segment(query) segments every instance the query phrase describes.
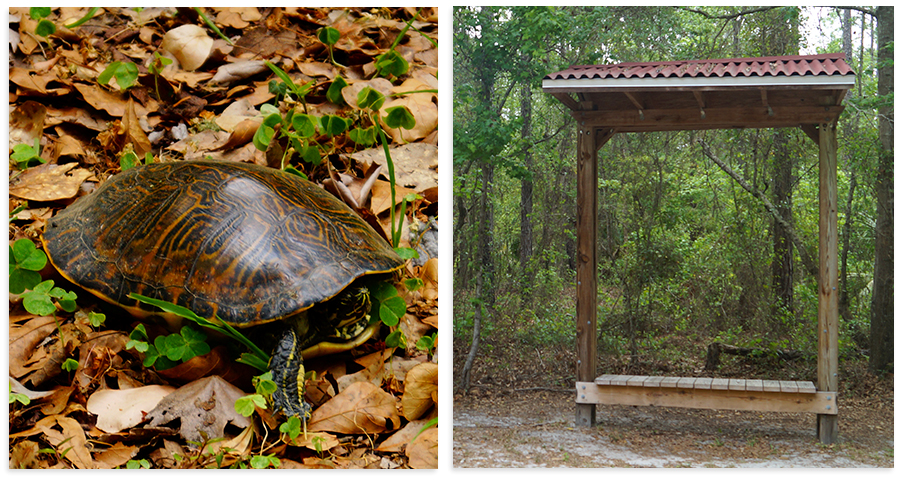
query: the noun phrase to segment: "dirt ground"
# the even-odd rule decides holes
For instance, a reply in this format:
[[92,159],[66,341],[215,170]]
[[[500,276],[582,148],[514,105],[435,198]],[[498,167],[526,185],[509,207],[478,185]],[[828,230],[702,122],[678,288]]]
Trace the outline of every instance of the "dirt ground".
[[848,400],[840,404],[839,442],[831,447],[817,443],[815,415],[760,412],[741,412],[650,407],[598,406],[596,428],[575,428],[573,394],[554,391],[530,391],[494,395],[484,392],[457,397],[454,406],[453,437],[453,466],[464,468],[507,467],[872,467],[893,467],[893,410],[865,404],[864,400]]
[[[592,428],[575,427],[574,387],[562,357],[537,365],[525,362],[509,354],[496,349],[482,360],[484,367],[473,375],[473,385],[468,394],[456,393],[453,408],[453,468],[542,467],[838,467],[893,468],[894,437],[893,374],[880,379],[865,373],[865,362],[846,363],[841,366],[842,384],[839,393],[838,443],[822,446],[816,437],[816,414],[759,412],[599,405],[597,409],[597,425]],[[771,371],[746,371],[741,377],[766,377],[782,380]],[[735,363],[727,375],[747,366]],[[673,376],[683,375],[677,366],[673,371],[664,373]],[[648,371],[628,371],[627,374],[653,374]],[[561,384],[551,384],[554,378],[567,378]]]

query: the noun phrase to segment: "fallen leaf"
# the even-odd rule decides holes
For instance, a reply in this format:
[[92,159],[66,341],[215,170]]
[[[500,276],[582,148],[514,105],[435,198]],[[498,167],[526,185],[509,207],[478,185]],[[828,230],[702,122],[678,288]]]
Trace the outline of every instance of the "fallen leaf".
[[[94,467],[94,463],[86,444],[86,436],[82,427],[75,419],[58,415],[53,415],[39,420],[37,424],[48,440],[56,449],[63,456],[77,467],[83,469],[89,469]],[[54,428],[58,424],[62,431]]]
[[249,22],[253,22],[262,19],[261,15],[256,7],[228,7],[226,8],[221,8],[216,17],[216,22],[224,26],[228,26],[240,29],[250,26]]
[[33,367],[28,366],[35,363],[33,357],[40,344],[51,334],[56,331],[55,317],[35,317],[21,326],[10,328],[9,345],[9,374],[17,378],[21,378],[35,369],[42,367],[41,363]]
[[146,134],[141,127],[135,109],[135,104],[133,99],[129,98],[126,105],[126,110],[122,122],[122,129],[125,134],[125,144],[131,143],[134,151],[139,158],[143,159],[145,154],[152,150],[152,146]]
[[34,146],[36,141],[40,141],[43,132],[47,109],[44,105],[33,101],[26,101],[17,107],[10,113],[9,128],[9,148],[13,148],[19,144],[25,144],[29,146]]
[[267,71],[268,68],[263,60],[240,60],[219,67],[210,82],[213,84],[224,84],[248,78],[259,73]]
[[378,387],[368,382],[358,382],[352,384],[345,390],[317,409],[312,415],[309,422],[309,429],[348,434],[377,433],[394,430],[400,425],[400,421],[395,398]]
[[431,408],[434,403],[432,396],[437,390],[438,384],[438,368],[437,364],[428,362],[419,365],[410,370],[406,377],[404,385],[404,392],[401,398],[401,405],[404,417],[410,420],[415,420],[419,418]]
[[[438,182],[438,158],[437,145],[423,143],[413,143],[389,148],[395,165],[395,174],[397,185],[417,192],[436,186]],[[386,167],[386,160],[383,147],[368,149],[351,154],[350,157],[360,162],[371,164],[378,164]]]
[[35,400],[55,396],[55,390],[47,391],[35,391],[27,388],[14,378],[10,376],[9,379],[11,393],[14,393],[24,395],[31,400]]
[[175,391],[174,387],[166,385],[149,385],[144,387],[122,390],[105,389],[97,391],[89,397],[85,408],[91,413],[97,415],[96,427],[107,433],[117,433],[138,425],[144,420],[144,414],[153,410],[164,397]]
[[438,428],[432,427],[422,433],[406,447],[406,454],[409,460],[409,466],[418,469],[437,469],[438,465]]
[[76,196],[83,182],[92,175],[91,171],[82,168],[74,169],[79,163],[70,163],[63,165],[44,164],[25,170],[10,182],[9,193],[17,197],[33,201],[51,201],[72,198]]
[[136,446],[130,446],[124,445],[121,441],[98,453],[95,456],[96,467],[103,469],[110,469],[119,467],[124,465],[136,455],[140,449]]
[[227,141],[222,146],[212,149],[212,151],[229,151],[252,142],[254,135],[263,121],[256,117],[255,119],[248,119],[244,120],[238,124],[231,133]]
[[385,362],[391,355],[392,350],[379,351],[357,359],[355,362],[361,365],[364,369],[352,374],[344,375],[338,378],[338,391],[343,391],[351,384],[360,381],[367,381],[377,386],[381,385],[384,375],[384,368]]
[[340,442],[336,435],[324,432],[308,432],[293,439],[289,438],[288,443],[293,446],[303,447],[308,448],[317,452],[323,452],[328,451],[340,445]]
[[168,31],[164,36],[161,47],[170,53],[176,58],[183,69],[187,71],[194,71],[204,64],[210,53],[214,42],[207,34],[204,28],[194,24],[186,24]]
[[46,403],[41,408],[41,412],[45,415],[52,415],[61,414],[66,409],[71,395],[75,389],[71,386],[63,386],[53,390]]
[[412,347],[425,335],[427,335],[433,332],[432,326],[423,322],[420,318],[413,314],[407,312],[400,322],[400,327],[407,339],[408,344]]
[[15,444],[11,445],[9,467],[12,469],[27,469],[40,467],[37,457],[40,449],[38,443],[30,440],[24,440]]
[[382,452],[404,452],[406,447],[427,424],[429,420],[422,419],[409,422],[401,429],[393,434],[376,447],[376,450]]
[[193,382],[183,386],[163,399],[147,416],[150,426],[159,426],[177,419],[181,421],[179,433],[187,440],[193,442],[203,442],[202,431],[209,438],[223,437],[226,423],[230,423],[242,429],[249,426],[249,419],[237,413],[234,407],[235,401],[246,394],[216,375]]

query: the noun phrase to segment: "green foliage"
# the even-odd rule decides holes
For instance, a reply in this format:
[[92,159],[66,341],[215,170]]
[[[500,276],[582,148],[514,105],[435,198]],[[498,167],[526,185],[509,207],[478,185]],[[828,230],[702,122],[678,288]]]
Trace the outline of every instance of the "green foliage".
[[419,339],[416,344],[416,348],[421,351],[428,353],[429,355],[433,355],[436,344],[437,338],[437,332],[433,333],[434,334],[424,336]]
[[54,286],[53,280],[46,280],[37,285],[31,290],[26,291],[22,293],[23,305],[28,312],[37,315],[45,316],[55,314],[57,309],[57,305],[66,312],[73,312],[77,309],[75,301],[78,296],[73,292],[68,292],[61,288]]
[[[279,426],[279,431],[292,439],[296,439],[303,433],[305,428],[304,421],[297,416],[292,416]],[[317,448],[317,451],[321,453],[321,448]]]
[[14,402],[18,402],[24,406],[30,405],[30,399],[27,395],[19,393],[13,393],[12,389],[13,385],[11,380],[9,383],[9,403],[11,406]]
[[206,335],[190,326],[185,326],[177,333],[157,336],[151,345],[147,342],[148,338],[143,324],[139,324],[130,335],[130,339],[126,345],[127,350],[133,348],[145,354],[144,367],[154,366],[159,370],[169,369],[181,363],[186,362],[195,357],[210,353],[210,348],[206,340]]
[[271,467],[275,468],[279,468],[281,463],[279,459],[274,455],[253,455],[250,461],[250,466],[254,469],[265,469]]
[[264,396],[260,394],[251,394],[237,399],[235,403],[235,409],[237,413],[243,416],[248,417],[252,416],[256,408],[265,409],[267,406],[266,401]]
[[406,312],[406,302],[399,294],[394,286],[386,282],[379,281],[369,285],[370,296],[372,301],[371,317],[371,321],[381,320],[386,325],[390,327],[395,327]]
[[136,84],[139,72],[136,63],[130,62],[114,61],[108,65],[98,77],[97,81],[102,84],[108,84],[114,76],[120,88],[124,91]]
[[[157,307],[165,312],[194,322],[202,327],[207,328],[232,339],[247,347],[249,352],[243,354],[237,361],[254,367],[261,371],[268,371],[269,355],[233,327],[217,318],[218,324],[197,315],[192,311],[184,307],[160,300],[133,293],[128,297]],[[148,345],[145,362],[145,366],[155,364],[158,369],[167,369],[156,361],[161,361],[170,367],[174,366],[165,355],[160,353],[169,349],[168,339],[163,336],[158,336],[154,341],[152,347]],[[173,350],[181,351],[180,355],[176,352],[171,353],[182,358],[194,352],[203,350],[203,346],[198,345],[203,341],[200,337],[202,333],[192,330],[187,335],[177,339],[172,339]],[[144,329],[143,334],[144,340],[146,340],[146,332]]]
[[17,162],[19,169],[24,169],[30,166],[47,163],[45,162],[47,161],[40,157],[40,148],[39,139],[35,138],[34,146],[30,146],[26,144],[17,144],[13,149],[13,153],[9,156],[12,160]]
[[151,469],[151,465],[149,461],[145,459],[131,459],[126,462],[126,469]]
[[9,260],[9,291],[14,294],[20,294],[29,289],[34,289],[41,281],[40,271],[44,268],[48,261],[45,253],[41,250],[37,249],[35,244],[29,239],[19,239],[10,245]]
[[407,341],[405,336],[399,327],[392,331],[385,339],[385,343],[387,347],[405,349],[407,346]]
[[61,366],[62,369],[69,372],[73,372],[76,371],[79,365],[78,361],[72,358],[67,358]]

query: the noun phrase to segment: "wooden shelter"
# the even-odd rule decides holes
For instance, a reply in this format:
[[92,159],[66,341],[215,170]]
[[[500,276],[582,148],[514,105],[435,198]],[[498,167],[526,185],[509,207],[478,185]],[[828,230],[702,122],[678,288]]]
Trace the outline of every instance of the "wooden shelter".
[[[838,324],[838,272],[836,168],[836,127],[843,97],[853,85],[855,75],[840,53],[815,55],[575,66],[543,77],[543,90],[555,96],[570,109],[578,127],[577,191],[576,350],[578,358],[576,392],[576,425],[594,426],[597,404],[649,405],[742,410],[812,412],[817,414],[818,437],[822,443],[834,443],[837,436]],[[798,127],[819,146],[818,385],[809,382],[788,382],[753,379],[689,378],[597,375],[597,215],[598,151],[616,132],[638,132],[773,127]]]

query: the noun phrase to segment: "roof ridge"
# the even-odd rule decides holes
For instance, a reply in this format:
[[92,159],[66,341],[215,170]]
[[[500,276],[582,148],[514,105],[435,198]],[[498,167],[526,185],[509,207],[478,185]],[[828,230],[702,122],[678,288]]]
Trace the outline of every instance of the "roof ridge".
[[669,66],[678,66],[692,64],[716,64],[735,63],[787,61],[835,60],[845,60],[845,53],[824,53],[822,54],[774,56],[709,59],[679,60],[649,61],[627,62],[610,64],[584,65],[571,65],[569,69],[605,68],[618,67],[626,68],[631,67],[654,66],[654,67]]

